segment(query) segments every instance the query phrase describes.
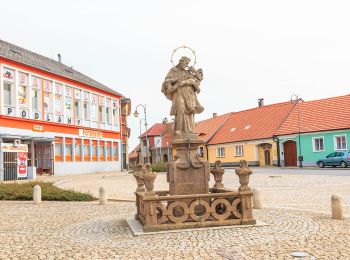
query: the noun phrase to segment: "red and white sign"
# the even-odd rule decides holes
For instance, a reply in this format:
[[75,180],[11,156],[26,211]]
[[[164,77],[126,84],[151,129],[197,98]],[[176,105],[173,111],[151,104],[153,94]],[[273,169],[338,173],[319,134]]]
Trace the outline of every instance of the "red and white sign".
[[9,69],[5,68],[3,70],[3,77],[4,77],[6,81],[14,82],[14,70]]
[[32,76],[32,85],[33,89],[40,89],[42,83],[42,79],[41,79],[37,77]]
[[63,86],[61,84],[57,83],[55,83],[55,93],[59,95],[62,95]]
[[18,178],[27,177],[27,153],[25,152],[18,152],[17,173]]
[[36,132],[44,132],[44,126],[43,125],[39,125],[35,124],[34,126],[33,124],[33,131]]

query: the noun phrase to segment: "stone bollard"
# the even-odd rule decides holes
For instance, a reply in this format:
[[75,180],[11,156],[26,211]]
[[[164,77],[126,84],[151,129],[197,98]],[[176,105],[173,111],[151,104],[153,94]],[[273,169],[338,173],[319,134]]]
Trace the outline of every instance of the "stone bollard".
[[107,203],[107,196],[106,189],[104,187],[100,187],[99,190],[99,204],[102,205],[106,205]]
[[331,197],[331,201],[332,215],[332,219],[337,219],[341,220],[344,219],[344,205],[343,198],[339,195],[333,194]]
[[42,200],[41,191],[41,187],[39,185],[35,185],[33,188],[33,203],[36,204],[40,204]]
[[253,194],[252,198],[253,204],[253,208],[256,209],[262,209],[263,207],[262,199],[261,197],[261,193],[258,189],[254,188],[252,190]]

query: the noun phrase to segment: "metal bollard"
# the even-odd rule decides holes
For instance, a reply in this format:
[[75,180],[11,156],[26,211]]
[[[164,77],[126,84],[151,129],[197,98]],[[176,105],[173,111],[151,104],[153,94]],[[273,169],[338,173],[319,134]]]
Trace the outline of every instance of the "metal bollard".
[[102,205],[106,205],[107,203],[107,196],[106,189],[104,187],[100,187],[99,190],[99,204]]
[[254,188],[252,190],[253,194],[252,198],[253,204],[253,208],[256,209],[262,209],[263,207],[262,199],[261,197],[261,193],[258,189]]
[[38,185],[35,185],[33,188],[33,203],[36,204],[40,204],[42,200],[41,189],[42,188]]
[[332,215],[332,219],[337,219],[341,220],[344,219],[344,203],[343,199],[341,195],[333,194],[331,197],[331,201]]

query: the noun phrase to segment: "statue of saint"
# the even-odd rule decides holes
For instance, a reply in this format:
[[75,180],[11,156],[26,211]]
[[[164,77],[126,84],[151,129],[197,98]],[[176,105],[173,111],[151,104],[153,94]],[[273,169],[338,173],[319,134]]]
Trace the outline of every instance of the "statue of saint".
[[189,68],[190,59],[184,56],[183,56],[175,67],[171,68],[166,77],[162,85],[162,91],[168,99],[172,101],[172,104],[170,114],[175,116],[175,125],[174,127],[175,135],[191,134],[195,134],[195,126],[194,115],[203,112],[204,108],[198,103],[197,95],[200,91],[199,86],[203,78],[202,68],[197,70],[191,66]]

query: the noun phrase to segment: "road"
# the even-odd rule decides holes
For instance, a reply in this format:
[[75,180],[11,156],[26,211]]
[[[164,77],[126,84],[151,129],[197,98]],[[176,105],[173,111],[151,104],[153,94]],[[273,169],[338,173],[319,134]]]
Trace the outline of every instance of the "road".
[[[293,168],[273,167],[252,167],[254,173],[261,173],[275,175],[296,175],[294,174],[301,175],[321,175],[342,176],[350,176],[350,168],[313,168],[309,167],[300,169],[301,168]],[[225,172],[229,173],[234,171],[235,170],[231,168],[227,168]]]

